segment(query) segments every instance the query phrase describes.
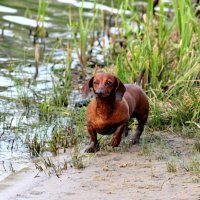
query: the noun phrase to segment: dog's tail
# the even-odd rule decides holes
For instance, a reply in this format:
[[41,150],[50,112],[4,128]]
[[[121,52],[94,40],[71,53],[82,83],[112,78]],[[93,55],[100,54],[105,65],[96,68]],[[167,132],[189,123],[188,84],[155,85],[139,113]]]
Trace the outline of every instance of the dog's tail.
[[143,78],[145,71],[145,69],[143,69],[139,76],[137,81],[136,82],[137,85],[141,85],[141,82]]

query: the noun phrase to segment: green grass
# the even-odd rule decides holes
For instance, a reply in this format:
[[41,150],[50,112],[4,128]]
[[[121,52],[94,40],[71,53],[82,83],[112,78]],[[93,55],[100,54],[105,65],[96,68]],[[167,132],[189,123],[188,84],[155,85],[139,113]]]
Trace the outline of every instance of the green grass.
[[175,163],[176,162],[170,161],[168,162],[167,163],[167,170],[169,173],[173,173],[177,172],[177,168]]
[[[200,94],[199,90],[200,74],[200,52],[198,36],[200,32],[200,28],[197,24],[199,20],[194,14],[190,1],[178,1],[174,0],[172,6],[175,12],[174,16],[169,19],[163,9],[163,4],[161,0],[160,5],[160,10],[154,18],[152,8],[152,1],[148,2],[146,18],[141,23],[145,27],[134,34],[129,32],[127,25],[136,18],[134,12],[129,19],[122,23],[123,28],[128,31],[126,35],[128,43],[126,51],[112,57],[113,61],[116,65],[116,73],[124,82],[132,82],[136,80],[141,70],[145,68],[146,72],[143,85],[146,90],[149,97],[150,97],[151,111],[150,115],[149,126],[159,129],[167,128],[165,125],[174,127],[179,126],[195,126],[195,124],[199,124],[200,112],[200,103],[199,98]],[[173,38],[174,34],[178,37]]]

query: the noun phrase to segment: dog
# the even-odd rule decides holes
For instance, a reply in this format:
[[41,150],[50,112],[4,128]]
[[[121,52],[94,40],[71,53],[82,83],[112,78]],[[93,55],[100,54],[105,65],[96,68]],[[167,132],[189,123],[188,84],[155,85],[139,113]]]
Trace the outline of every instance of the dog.
[[132,139],[132,144],[139,143],[140,137],[143,131],[144,126],[147,121],[149,110],[149,106],[148,99],[146,95],[140,86],[140,84],[146,70],[143,70],[140,75],[136,84],[123,84],[120,79],[113,75],[109,73],[96,73],[93,77],[86,81],[82,88],[82,91],[85,97],[89,96],[90,88],[93,88],[94,96],[87,108],[86,113],[87,127],[90,137],[90,144],[86,147],[85,152],[89,153],[98,151],[99,145],[97,139],[97,133],[104,135],[113,134],[112,143],[112,147],[117,147],[120,143],[123,134],[128,135],[128,123],[131,118],[137,118],[138,124],[135,134]]

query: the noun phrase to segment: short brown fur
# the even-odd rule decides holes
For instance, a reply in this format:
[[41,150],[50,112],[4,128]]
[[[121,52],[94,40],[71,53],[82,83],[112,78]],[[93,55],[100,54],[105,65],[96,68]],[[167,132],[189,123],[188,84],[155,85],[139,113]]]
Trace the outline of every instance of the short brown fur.
[[[137,129],[132,141],[133,144],[138,143],[148,117],[149,110],[149,106],[148,99],[141,87],[135,84],[123,84],[118,78],[113,75],[109,73],[98,73],[95,75],[85,83],[82,90],[86,97],[89,93],[91,87],[95,95],[91,101],[87,108],[86,115],[87,125],[88,131],[90,135],[90,144],[86,147],[85,152],[94,152],[98,150],[97,133],[104,135],[113,133],[112,146],[117,147],[120,143],[123,132],[127,137],[128,131],[128,123],[130,119],[134,117],[137,119],[138,123]],[[141,74],[137,83],[141,82],[142,77],[144,74],[144,69]]]

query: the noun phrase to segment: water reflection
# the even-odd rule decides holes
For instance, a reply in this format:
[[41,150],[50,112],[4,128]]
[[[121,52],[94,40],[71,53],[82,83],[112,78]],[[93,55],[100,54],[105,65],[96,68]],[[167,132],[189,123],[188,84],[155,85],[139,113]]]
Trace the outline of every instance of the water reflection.
[[17,10],[12,8],[0,5],[0,12],[5,13],[16,13],[17,11]]
[[[114,8],[107,6],[103,4],[96,3],[84,1],[84,2],[73,0],[67,1],[69,0],[57,0],[58,2],[65,3],[71,5],[73,5],[75,7],[87,9],[93,9],[95,8],[99,10],[105,11],[112,14],[120,14],[122,10]],[[127,15],[131,13],[131,11],[126,10],[122,12],[126,12],[124,13],[127,14]]]
[[8,21],[11,22],[26,26],[32,27],[36,28],[34,27],[38,26],[38,23],[42,25],[47,28],[52,26],[52,24],[45,22],[39,22],[33,19],[28,18],[20,16],[5,15],[4,17],[3,15],[3,19]]

